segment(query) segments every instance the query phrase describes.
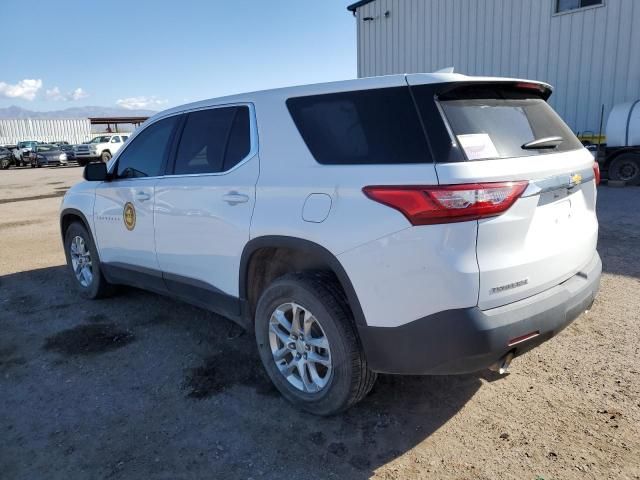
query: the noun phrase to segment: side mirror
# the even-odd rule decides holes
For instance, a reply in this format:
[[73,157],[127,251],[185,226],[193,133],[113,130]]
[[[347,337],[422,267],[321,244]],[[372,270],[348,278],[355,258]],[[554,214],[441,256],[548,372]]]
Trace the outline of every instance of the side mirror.
[[106,164],[101,162],[95,163],[88,163],[85,167],[83,174],[83,178],[88,181],[105,181],[109,180],[109,177]]

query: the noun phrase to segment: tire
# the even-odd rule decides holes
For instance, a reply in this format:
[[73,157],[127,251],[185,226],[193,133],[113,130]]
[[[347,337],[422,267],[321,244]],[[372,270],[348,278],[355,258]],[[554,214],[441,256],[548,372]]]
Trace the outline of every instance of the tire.
[[[310,413],[323,416],[336,414],[347,409],[365,397],[374,385],[377,375],[369,369],[357,335],[354,322],[341,290],[332,276],[319,273],[289,274],[279,278],[267,287],[259,299],[256,310],[255,333],[260,358],[268,375],[281,394],[296,407]],[[302,342],[302,336],[291,342],[279,323],[273,323],[289,344],[284,345],[281,334],[278,338],[270,326],[277,310],[283,311],[292,303],[309,312],[317,319],[312,328],[326,340],[327,350],[303,343],[312,339],[316,343],[320,341],[310,330]],[[303,355],[306,363],[307,356],[305,352],[309,347],[316,358],[329,359],[330,369],[312,361],[302,366],[306,379],[312,383],[311,368],[313,362],[316,379],[324,373],[323,386],[314,385],[310,390],[303,382],[300,372],[296,367],[288,378],[280,371]],[[272,348],[286,352],[277,365]],[[299,331],[292,327],[291,332]]]
[[[78,222],[73,222],[66,230],[64,238],[64,244],[67,266],[72,277],[74,284],[82,297],[89,299],[95,299],[107,297],[112,294],[114,290],[114,286],[108,283],[101,272],[99,256],[94,243],[92,237],[82,223]],[[72,243],[75,242],[77,237],[81,239],[84,246],[84,250],[89,252],[91,280],[89,281],[84,277],[86,284],[81,283],[74,270],[72,258]]]
[[5,170],[9,169],[10,165],[10,161],[6,158],[1,161],[0,162],[0,169]]
[[101,156],[101,160],[103,163],[107,163],[112,157],[110,153],[105,151],[106,152],[102,152]]
[[624,153],[613,159],[609,166],[608,170],[610,179],[616,181],[623,181],[630,185],[640,185],[640,154],[636,153]]
[[87,161],[83,159],[79,159],[78,161],[78,165],[81,167],[85,167],[86,166],[88,162]]

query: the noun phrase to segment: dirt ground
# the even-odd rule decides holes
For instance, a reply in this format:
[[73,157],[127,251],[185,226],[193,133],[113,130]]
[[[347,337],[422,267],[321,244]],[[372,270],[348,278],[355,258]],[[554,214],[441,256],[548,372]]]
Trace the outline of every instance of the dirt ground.
[[63,264],[57,213],[63,191],[81,177],[81,168],[19,169],[0,172],[0,477],[4,479],[106,478],[110,479],[263,478],[281,479],[343,478],[562,479],[640,478],[640,188],[599,189],[600,250],[604,265],[601,292],[591,311],[543,346],[514,361],[509,375],[500,378],[487,372],[463,376],[431,377],[381,376],[371,395],[343,415],[322,419],[294,410],[273,390],[256,359],[253,339],[241,333],[226,319],[153,294],[130,289],[111,299],[92,302],[80,299]]

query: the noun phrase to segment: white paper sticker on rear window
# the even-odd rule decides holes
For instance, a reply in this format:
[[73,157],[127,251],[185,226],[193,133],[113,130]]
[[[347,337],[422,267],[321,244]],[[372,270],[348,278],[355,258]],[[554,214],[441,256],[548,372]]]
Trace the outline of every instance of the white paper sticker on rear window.
[[465,152],[468,160],[472,160],[494,158],[498,158],[499,156],[498,152],[490,136],[484,132],[479,134],[469,134],[457,135],[458,142]]

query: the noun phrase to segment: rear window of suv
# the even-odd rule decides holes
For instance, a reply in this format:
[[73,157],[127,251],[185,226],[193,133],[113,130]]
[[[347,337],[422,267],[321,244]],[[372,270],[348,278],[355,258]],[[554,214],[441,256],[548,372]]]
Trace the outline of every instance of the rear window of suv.
[[388,88],[289,98],[286,103],[293,120],[308,148],[318,163],[335,165],[356,164],[410,164],[431,162],[427,142],[409,89],[405,87]]
[[[548,104],[545,100],[523,89],[475,86],[440,96],[440,106],[458,144],[468,160],[479,160],[524,157],[568,151],[582,148],[582,144],[564,122]],[[540,149],[528,144],[535,141],[543,141]]]

